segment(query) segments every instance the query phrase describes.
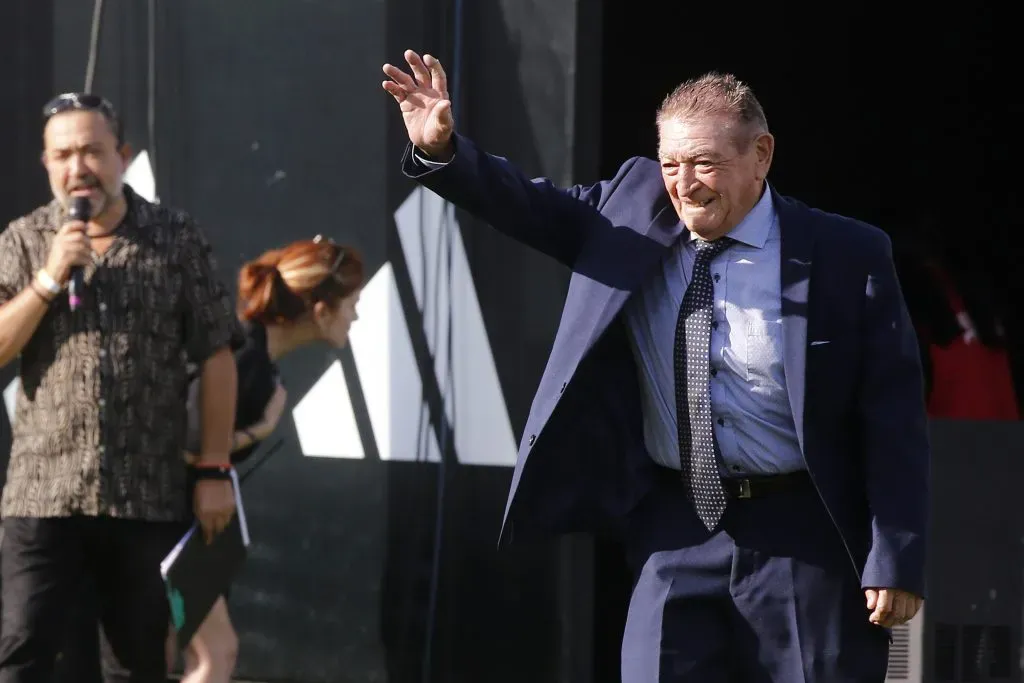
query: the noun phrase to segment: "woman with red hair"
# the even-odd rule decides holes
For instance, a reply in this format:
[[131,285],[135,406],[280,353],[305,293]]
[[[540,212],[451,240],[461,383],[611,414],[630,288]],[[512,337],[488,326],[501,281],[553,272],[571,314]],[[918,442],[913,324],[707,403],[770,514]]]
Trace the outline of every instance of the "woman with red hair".
[[[278,378],[277,362],[289,353],[315,342],[325,342],[338,349],[347,343],[350,327],[357,318],[356,307],[364,280],[363,262],[357,250],[319,237],[312,240],[297,241],[282,248],[269,251],[242,267],[238,280],[238,313],[245,331],[245,343],[235,352],[238,371],[238,393],[232,463],[238,463],[248,457],[259,443],[273,432],[285,406],[286,396]],[[220,597],[185,651],[185,672],[182,683],[228,683],[234,670],[238,640],[229,617],[225,597]],[[196,387],[190,395],[190,450],[195,453],[199,443],[199,417]],[[196,459],[190,452],[185,459],[193,465]],[[172,632],[168,649],[175,646]],[[169,651],[169,664],[174,661],[173,651]]]
[[[363,261],[357,250],[318,236],[311,240],[296,241],[280,249],[271,250],[242,266],[238,279],[237,309],[244,331],[244,341],[235,351],[238,381],[235,427],[231,459],[234,465],[246,459],[261,441],[272,435],[284,410],[288,396],[279,381],[277,366],[279,359],[313,342],[324,342],[338,349],[347,343],[350,327],[357,318],[356,307],[364,281]],[[220,596],[184,652],[185,668],[182,683],[229,683],[235,666],[238,640],[228,613],[226,599]],[[58,680],[92,680],[100,673],[97,660],[102,659],[108,672],[117,669],[95,623],[87,622],[76,612],[69,630],[74,646],[68,649],[69,657],[59,669]],[[193,381],[188,398],[189,426],[185,459],[196,477],[203,475],[196,466],[200,442],[200,420],[197,381]],[[177,658],[176,635],[171,627],[167,643],[168,669],[172,668]]]

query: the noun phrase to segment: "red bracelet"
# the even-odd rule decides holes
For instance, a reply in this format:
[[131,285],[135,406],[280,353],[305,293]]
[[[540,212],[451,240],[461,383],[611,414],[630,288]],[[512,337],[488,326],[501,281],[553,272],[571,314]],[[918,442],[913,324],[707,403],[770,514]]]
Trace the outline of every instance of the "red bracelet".
[[208,479],[212,479],[226,481],[231,481],[234,469],[230,464],[210,463],[196,463],[193,467],[194,475],[197,481]]
[[217,470],[227,472],[233,469],[233,466],[229,463],[212,463],[196,462],[193,466],[194,468],[201,469]]

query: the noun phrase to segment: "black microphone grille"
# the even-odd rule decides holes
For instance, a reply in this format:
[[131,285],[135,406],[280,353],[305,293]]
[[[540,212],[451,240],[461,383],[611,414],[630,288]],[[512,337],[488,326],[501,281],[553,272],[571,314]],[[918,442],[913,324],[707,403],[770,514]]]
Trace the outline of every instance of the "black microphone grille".
[[88,221],[91,216],[91,204],[88,197],[81,196],[74,197],[69,210],[69,217],[75,220]]

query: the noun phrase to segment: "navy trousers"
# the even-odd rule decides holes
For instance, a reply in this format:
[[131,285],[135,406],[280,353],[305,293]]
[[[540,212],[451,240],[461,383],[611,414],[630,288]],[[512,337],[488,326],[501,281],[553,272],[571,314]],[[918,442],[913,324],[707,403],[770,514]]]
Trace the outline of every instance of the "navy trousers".
[[626,545],[635,580],[622,646],[622,683],[883,683],[886,673],[890,632],[869,622],[866,600],[842,541],[813,487],[746,500],[730,500],[720,526],[712,534],[700,523],[675,474],[661,480],[628,520]]

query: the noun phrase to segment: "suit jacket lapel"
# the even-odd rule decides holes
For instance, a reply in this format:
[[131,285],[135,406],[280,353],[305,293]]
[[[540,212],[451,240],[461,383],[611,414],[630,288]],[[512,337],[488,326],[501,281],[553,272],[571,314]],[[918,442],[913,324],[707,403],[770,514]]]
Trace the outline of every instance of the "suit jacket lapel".
[[802,450],[804,446],[804,411],[808,380],[806,373],[808,338],[809,307],[814,239],[804,211],[798,204],[780,195],[771,188],[780,224],[781,244],[781,281],[783,328],[783,351],[784,367],[790,403],[799,442]]
[[[769,185],[780,224],[781,246],[781,281],[783,328],[783,360],[790,404],[800,445],[804,446],[804,411],[808,380],[806,375],[810,292],[814,246],[814,237],[804,208],[794,201],[780,195]],[[683,233],[685,229],[666,197],[665,204],[648,226],[637,234],[643,238],[628,256],[617,252],[613,258],[629,258],[632,263],[631,277],[627,278],[628,288],[610,287],[588,279],[580,288],[591,288],[591,310],[600,310],[600,314],[592,319],[593,325],[582,353],[586,353],[620,311],[628,298],[645,280]]]
[[586,349],[588,350],[607,328],[610,323],[621,310],[629,296],[640,287],[651,274],[653,268],[660,264],[666,253],[685,230],[671,204],[666,197],[665,204],[646,228],[638,233],[637,247],[630,254],[614,253],[607,257],[630,260],[630,276],[627,280],[628,287],[622,288],[602,286],[599,296],[605,297],[605,302],[600,307],[601,312],[589,337]]
[[[665,204],[647,227],[641,234],[666,248],[673,246],[685,229],[667,198]],[[664,255],[663,249],[660,255]]]

